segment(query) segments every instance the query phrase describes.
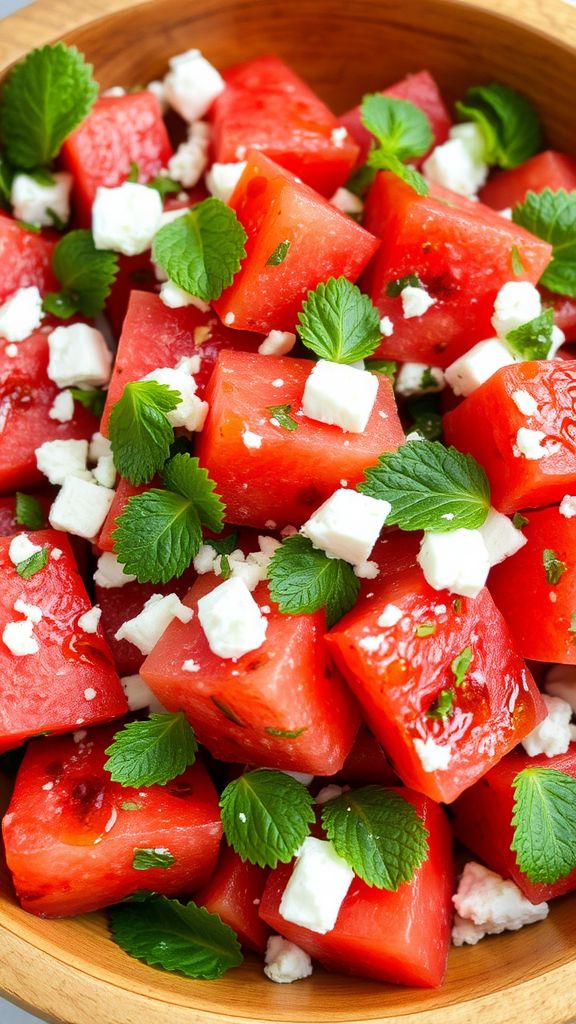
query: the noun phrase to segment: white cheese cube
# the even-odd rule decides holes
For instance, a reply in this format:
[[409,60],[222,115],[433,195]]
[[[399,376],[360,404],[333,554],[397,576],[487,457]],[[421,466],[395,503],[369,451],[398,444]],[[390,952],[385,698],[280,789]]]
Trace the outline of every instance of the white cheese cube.
[[188,306],[193,306],[200,309],[203,313],[209,310],[209,304],[185,291],[177,286],[172,281],[168,280],[162,283],[160,290],[160,298],[164,305],[170,308],[182,308]]
[[16,175],[12,183],[11,198],[14,216],[22,221],[39,226],[54,226],[54,218],[49,211],[53,212],[60,221],[67,222],[70,215],[70,194],[73,180],[72,175],[66,172],[52,173],[53,183],[48,185],[40,184],[31,176],[21,173]]
[[131,711],[137,711],[147,709],[152,713],[162,713],[166,710],[153,693],[140,675],[136,674],[131,676],[121,677],[120,681],[124,690],[128,702],[128,706]]
[[541,311],[541,297],[537,288],[528,282],[518,281],[510,281],[503,285],[497,294],[494,305],[494,313],[491,321],[496,333],[501,340],[505,340],[507,335],[512,331],[540,315]]
[[195,186],[203,175],[208,163],[208,153],[210,141],[210,126],[204,122],[200,121],[190,126],[187,140],[179,145],[176,151],[170,159],[167,167],[169,176],[179,182],[186,188],[191,188]]
[[88,457],[90,462],[97,463],[101,457],[112,454],[111,442],[100,431],[96,431],[92,436],[90,441]]
[[305,415],[320,422],[337,426],[344,431],[362,433],[367,426],[378,392],[378,380],[375,374],[348,366],[319,359],[307,379],[303,395],[302,408]]
[[145,376],[143,380],[153,380],[160,384],[164,384],[181,395],[181,400],[174,410],[167,413],[168,422],[174,427],[182,427],[191,432],[202,430],[208,410],[208,404],[200,399],[196,394],[197,387],[193,376],[183,370],[172,368],[164,367],[155,369]]
[[507,558],[513,555],[527,543],[527,539],[520,530],[515,527],[510,519],[506,515],[499,513],[496,509],[491,508],[485,521],[478,531],[481,535],[487,550],[491,567],[499,564]]
[[353,216],[359,216],[363,213],[364,205],[362,199],[346,188],[340,186],[330,200],[330,204],[344,213]]
[[120,640],[124,639],[138,647],[142,654],[147,655],[151,652],[167,628],[175,618],[184,623],[188,623],[192,618],[195,612],[183,604],[174,592],[166,595],[154,594],[146,602],[142,610],[137,616],[125,621],[115,634],[115,639]]
[[123,586],[128,583],[136,581],[136,576],[132,574],[124,572],[123,564],[119,562],[117,556],[111,552],[105,552],[100,555],[98,560],[96,569],[93,577],[96,584],[105,589],[112,589]]
[[0,307],[0,337],[12,343],[21,342],[40,326],[43,317],[42,306],[42,298],[36,286],[22,287],[12,294]]
[[548,712],[546,718],[535,727],[521,742],[527,754],[532,758],[543,754],[550,758],[568,751],[572,739],[570,723],[572,716],[572,705],[559,697],[544,694],[543,698]]
[[47,374],[61,389],[74,385],[98,386],[107,384],[110,377],[112,358],[104,337],[100,331],[85,324],[76,323],[69,326],[56,327],[48,336],[49,360]]
[[100,620],[102,613],[102,609],[97,605],[95,605],[78,618],[78,626],[87,633],[92,634],[97,633]]
[[437,301],[430,296],[426,289],[420,286],[408,285],[402,289],[400,294],[403,310],[403,317],[407,319],[423,316],[427,311]]
[[262,342],[258,349],[259,354],[280,356],[289,353],[294,346],[296,341],[296,335],[291,332],[287,332],[272,330]]
[[192,122],[204,116],[216,98],[225,88],[225,82],[216,69],[204,58],[199,50],[192,49],[170,59],[170,70],[163,81],[166,99],[185,121]]
[[227,659],[238,658],[251,651],[258,649],[264,643],[268,622],[242,580],[238,578],[230,578],[198,601],[198,617],[212,652],[219,657]]
[[507,347],[495,337],[480,342],[475,345],[467,352],[447,367],[445,371],[445,378],[456,395],[467,396],[492,377],[495,372],[505,366],[513,364],[515,360]]
[[56,395],[48,414],[50,418],[62,423],[72,421],[74,414],[74,400],[72,394],[69,390],[63,390]]
[[469,122],[453,126],[450,130],[448,140],[434,149],[423,165],[423,170],[428,181],[438,184],[460,195],[473,199],[479,190],[485,183],[490,169],[484,161],[485,144],[480,130],[476,124]]
[[272,981],[278,983],[290,983],[311,976],[313,969],[311,959],[307,953],[299,947],[278,935],[273,935],[268,938],[266,949],[264,973]]
[[444,374],[441,368],[421,363],[406,362],[402,365],[395,381],[394,388],[397,393],[405,397],[427,393],[440,392],[445,386]]
[[430,586],[438,590],[445,589],[462,596],[473,598],[477,596],[485,584],[490,568],[490,560],[486,546],[479,530],[458,529],[448,533],[425,532],[417,559]]
[[568,703],[572,709],[573,714],[576,714],[576,666],[572,665],[554,665],[547,673],[544,684],[544,689],[547,694],[561,699]]
[[158,192],[148,186],[133,182],[126,182],[115,188],[98,187],[92,210],[92,231],[96,248],[116,251],[128,256],[136,255],[149,249],[155,235],[159,229],[162,210],[162,201]]
[[26,560],[42,550],[41,546],[34,544],[26,533],[20,533],[13,537],[10,544],[8,553],[11,562],[15,566]]
[[329,557],[342,559],[354,565],[365,562],[369,557],[391,508],[387,501],[378,500],[353,490],[343,488],[338,490],[320,506],[302,527],[300,532],[311,540],[314,547],[324,550]]
[[67,476],[50,510],[49,521],[52,527],[90,540],[98,534],[110,509],[114,496],[114,491],[74,476]]
[[340,909],[354,878],[354,873],[344,859],[339,856],[330,842],[312,837],[307,837],[302,844],[291,876],[284,890],[279,907],[279,913],[285,920],[309,929],[320,934],[325,934],[334,928]]
[[419,738],[414,739],[414,746],[423,770],[427,773],[432,773],[441,770],[446,770],[451,760],[451,748],[449,744],[438,744],[432,737],[428,737],[425,741]]
[[38,468],[48,479],[51,484],[62,485],[67,476],[85,472],[88,453],[88,441],[70,439],[68,440],[57,440],[45,442],[35,450],[36,462]]
[[213,163],[206,175],[205,180],[208,191],[216,198],[227,203],[231,196],[246,167],[246,160],[233,163]]
[[[534,904],[527,900],[515,884],[475,862],[468,862],[465,866],[458,888],[452,899],[458,915],[452,937],[454,945],[474,944],[486,934],[499,934],[506,930],[517,930],[528,924],[542,920],[547,916],[549,908],[547,903]],[[465,923],[470,921],[475,928],[471,928]]]

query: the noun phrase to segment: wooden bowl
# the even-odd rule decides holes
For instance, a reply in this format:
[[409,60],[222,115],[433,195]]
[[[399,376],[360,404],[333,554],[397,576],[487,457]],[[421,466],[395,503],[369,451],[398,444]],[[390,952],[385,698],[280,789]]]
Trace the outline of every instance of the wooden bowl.
[[[556,0],[517,0],[528,25],[496,13],[496,9],[514,13],[516,0],[481,0],[483,6],[440,0],[283,0],[197,0],[193,3],[157,0],[134,7],[129,0],[43,0],[1,25],[0,66],[5,66],[29,48],[61,35],[88,55],[102,86],[142,84],[163,73],[169,55],[197,45],[219,67],[265,52],[278,52],[310,82],[336,111],[344,110],[364,94],[424,66],[432,70],[449,101],[457,98],[469,84],[498,79],[527,93],[541,111],[550,145],[570,151],[576,147],[574,90],[576,62],[576,11]],[[255,958],[217,982],[195,982],[149,968],[126,956],[108,937],[104,915],[96,914],[73,920],[44,921],[23,913],[14,901],[5,867],[0,865],[0,988],[9,998],[49,1018],[69,1024],[223,1024],[255,1022],[385,1022],[395,1024],[465,1024],[483,1016],[490,1024],[515,1024],[524,1020],[560,1024],[575,1015],[576,897],[557,900],[547,921],[521,931],[484,940],[479,946],[452,950],[446,984],[437,991],[407,989],[330,975],[317,968],[312,978],[288,987],[266,981]],[[117,12],[86,24],[93,15],[113,9]]]

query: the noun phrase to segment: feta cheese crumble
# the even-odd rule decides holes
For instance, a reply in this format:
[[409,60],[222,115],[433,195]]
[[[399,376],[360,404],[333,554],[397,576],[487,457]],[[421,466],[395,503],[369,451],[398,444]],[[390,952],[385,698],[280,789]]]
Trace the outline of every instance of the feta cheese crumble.
[[272,330],[262,342],[258,348],[258,354],[278,356],[284,355],[291,351],[295,344],[296,340],[296,335],[291,332],[285,332],[276,330]]
[[494,305],[494,313],[491,321],[496,333],[501,340],[505,341],[507,334],[540,315],[541,311],[541,298],[540,293],[536,287],[528,282],[510,281],[503,285],[496,297]]
[[194,377],[183,369],[162,367],[155,369],[141,379],[145,381],[154,381],[160,384],[164,384],[181,395],[181,400],[175,408],[166,414],[169,423],[175,428],[182,427],[191,432],[202,431],[208,411],[208,403],[202,400],[196,395],[197,387]]
[[205,181],[209,193],[227,204],[247,165],[245,161],[231,163],[224,163],[214,162],[206,174]]
[[26,533],[20,533],[13,537],[10,543],[8,552],[9,558],[13,565],[18,565],[23,561],[31,557],[42,550],[41,546],[34,544]]
[[263,437],[246,428],[242,432],[242,437],[245,447],[249,449],[261,449]]
[[480,593],[486,581],[490,567],[490,558],[480,530],[458,529],[447,533],[425,532],[417,558],[427,582],[436,590],[446,589],[459,595],[474,598]]
[[527,543],[527,539],[521,531],[515,527],[510,519],[493,508],[490,508],[486,520],[479,530],[486,547],[491,567],[499,564],[507,558],[513,555]]
[[0,337],[12,343],[21,342],[32,334],[41,324],[43,316],[42,307],[42,298],[37,286],[21,287],[7,298],[0,307]]
[[527,925],[544,919],[548,914],[549,908],[547,903],[534,904],[527,900],[512,880],[504,880],[501,876],[474,861],[466,863],[457,891],[452,898],[457,913],[452,934],[453,945],[475,944],[486,935],[501,933],[506,930],[515,931]]
[[414,747],[421,764],[423,770],[428,773],[447,769],[451,760],[451,749],[449,744],[438,744],[432,737],[428,737],[425,741],[419,738],[414,739]]
[[340,186],[336,191],[330,200],[331,205],[348,215],[356,217],[362,214],[364,207],[362,199],[346,188]]
[[210,126],[206,122],[198,121],[190,126],[188,133],[187,140],[179,145],[176,151],[170,159],[167,167],[169,176],[177,181],[187,188],[191,188],[196,185],[202,176],[207,166],[211,132]]
[[113,490],[74,476],[67,476],[51,507],[49,514],[49,522],[54,529],[64,531],[90,540],[97,536],[109,512],[114,496]]
[[14,603],[14,610],[24,616],[23,620],[9,622],[5,625],[1,639],[14,656],[21,657],[36,654],[40,649],[38,641],[33,632],[34,625],[39,623],[44,615],[37,605],[30,605],[21,599],[17,599]]
[[513,364],[515,360],[508,348],[498,338],[490,338],[476,344],[467,352],[447,367],[445,371],[445,379],[452,389],[455,395],[466,397],[488,380],[502,367]]
[[391,337],[394,332],[394,325],[392,320],[387,316],[385,316],[380,319],[380,328],[381,334],[385,337]]
[[320,934],[325,934],[334,928],[340,909],[354,878],[354,873],[344,859],[339,856],[330,842],[312,837],[307,837],[302,844],[291,876],[284,890],[279,907],[279,914],[286,920]]
[[408,285],[402,289],[400,295],[402,304],[404,320],[423,316],[436,301],[433,297],[431,297],[426,289],[420,286]]
[[538,405],[534,397],[525,390],[520,389],[513,392],[511,396],[516,408],[524,415],[528,417],[535,415],[538,411]]
[[473,121],[452,126],[448,140],[434,149],[423,165],[423,171],[428,181],[438,184],[455,193],[473,199],[487,180],[490,166],[484,161],[485,143],[480,129]]
[[406,397],[428,393],[440,392],[445,386],[445,378],[442,369],[422,363],[415,363],[407,362],[401,366],[394,385],[394,390],[399,394]]
[[125,584],[136,581],[136,576],[132,574],[124,572],[124,567],[118,560],[116,555],[111,552],[103,552],[98,559],[97,567],[94,573],[93,577],[96,584],[104,589],[111,589],[124,586]]
[[240,658],[245,654],[261,647],[265,640],[268,622],[243,581],[238,578],[232,577],[198,600],[198,617],[211,650],[219,657],[227,659]]
[[187,306],[194,306],[204,312],[209,310],[209,304],[185,291],[168,279],[162,283],[160,290],[160,298],[164,305],[172,309],[183,308]]
[[543,699],[547,708],[547,716],[526,736],[521,741],[522,745],[529,756],[534,757],[543,754],[550,758],[560,754],[566,753],[573,738],[571,726],[572,710],[571,704],[559,697],[543,694]]
[[48,412],[49,418],[62,423],[72,421],[74,414],[74,400],[70,390],[63,390],[56,395],[52,405]]
[[102,614],[102,610],[97,604],[81,615],[78,619],[78,626],[87,633],[92,634],[97,633],[100,620]]
[[206,60],[198,49],[192,49],[169,59],[170,69],[164,80],[164,93],[168,102],[186,122],[192,123],[205,115],[216,98],[225,88],[225,82],[217,70]]
[[565,495],[560,502],[559,513],[566,518],[570,519],[576,516],[576,496],[569,495]]
[[547,435],[541,431],[522,427],[517,431],[516,438],[516,443],[513,450],[514,457],[522,457],[534,461],[539,460],[552,453],[549,448],[548,451],[543,444],[547,439]]
[[24,222],[38,226],[54,226],[54,218],[49,211],[53,211],[57,218],[66,224],[70,215],[70,195],[73,179],[72,175],[67,172],[50,172],[53,179],[51,184],[41,184],[31,176],[20,172],[14,178],[11,190],[11,199],[14,217]]
[[404,615],[402,609],[392,603],[388,603],[379,617],[377,621],[378,625],[382,627],[391,627],[397,624]]
[[142,654],[147,655],[151,652],[172,621],[176,618],[183,623],[188,623],[193,617],[194,611],[183,604],[174,592],[166,595],[154,594],[146,601],[141,612],[132,618],[125,621],[116,632],[115,639],[120,640],[125,639],[138,648]]
[[79,474],[85,474],[88,454],[88,441],[82,440],[70,439],[66,440],[57,440],[45,442],[35,450],[36,463],[39,471],[45,475],[50,483],[56,485],[61,485],[68,476]]
[[47,375],[60,388],[66,388],[73,385],[84,385],[93,387],[107,384],[110,377],[112,358],[104,337],[100,331],[85,324],[77,323],[67,326],[59,326],[48,335],[49,357]]
[[159,229],[162,210],[162,201],[158,192],[148,186],[133,182],[125,182],[119,186],[111,188],[98,186],[92,210],[92,230],[95,247],[99,249],[117,251],[129,257],[149,250],[155,235]]
[[158,700],[139,674],[123,677],[120,680],[127,699],[128,705],[130,711],[137,711],[147,709],[152,713],[162,713],[166,711],[164,707]]
[[349,366],[319,359],[308,376],[304,389],[302,408],[306,416],[317,421],[340,427],[345,432],[362,433],[367,426],[378,392],[378,380],[376,375],[364,370],[359,370]]
[[308,954],[299,947],[278,935],[273,935],[268,938],[265,955],[264,973],[272,981],[278,983],[290,983],[310,976],[313,972],[312,961]]
[[374,499],[355,490],[340,488],[320,506],[301,528],[300,532],[311,540],[314,547],[324,550],[329,557],[342,559],[354,565],[365,562],[368,558],[377,540],[385,521],[391,510],[391,505],[386,501]]

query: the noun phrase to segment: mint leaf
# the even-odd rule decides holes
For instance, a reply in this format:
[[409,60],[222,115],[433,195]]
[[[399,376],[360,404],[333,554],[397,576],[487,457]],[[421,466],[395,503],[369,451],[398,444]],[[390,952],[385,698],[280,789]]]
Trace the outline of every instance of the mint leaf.
[[368,297],[362,293],[358,287],[343,277],[329,279],[327,283],[320,283],[314,291],[310,291],[299,315],[298,331],[305,346],[312,350],[319,358],[341,363],[352,363],[371,355],[379,345],[381,338],[379,312]]
[[14,516],[17,524],[25,527],[31,530],[39,530],[45,526],[46,518],[42,504],[35,498],[20,492],[16,492],[15,501],[15,512]]
[[174,456],[165,466],[162,473],[164,484],[168,489],[178,493],[192,501],[198,513],[199,518],[203,526],[215,532],[219,532],[223,529],[225,507],[220,496],[215,492],[216,484],[210,479],[207,469],[200,467],[198,458],[185,453],[181,453]]
[[513,245],[511,249],[511,263],[513,272],[515,276],[521,276],[525,272],[525,268],[523,264],[519,250],[517,246]]
[[436,441],[419,440],[406,443],[394,452],[384,453],[376,465],[365,470],[365,480],[358,485],[359,491],[372,497],[389,501],[392,509],[387,519],[387,525],[397,525],[403,530],[428,530],[438,532],[449,532],[459,528],[476,529],[484,523],[490,507],[490,490],[485,472],[472,456],[462,454],[452,447],[447,448]]
[[115,734],[112,744],[104,752],[109,756],[104,766],[110,774],[112,780],[124,786],[138,788],[156,784],[164,785],[181,774],[195,761],[197,746],[193,730],[182,712],[161,714],[153,713],[148,719],[130,722]]
[[485,86],[476,86],[468,89],[464,102],[456,102],[456,109],[463,119],[474,121],[481,129],[485,143],[485,159],[487,163],[504,168],[516,167],[538,152],[542,144],[542,132],[538,114],[528,99],[514,90],[504,85],[493,83]]
[[526,517],[521,514],[522,513],[516,512],[512,517],[512,523],[514,527],[518,529],[522,529],[526,525],[528,525],[529,521]]
[[552,585],[556,585],[567,570],[567,564],[559,559],[553,549],[547,548],[543,550],[543,566],[548,584]]
[[180,183],[166,175],[158,175],[148,182],[147,181],[147,186],[153,189],[159,193],[162,200],[164,201],[166,196],[180,193],[183,189]]
[[425,638],[429,636],[434,635],[436,631],[436,624],[431,622],[423,623],[416,627],[415,632],[415,636],[421,638]]
[[426,712],[426,716],[433,719],[443,720],[447,717],[451,716],[453,712],[453,705],[455,697],[454,691],[450,688],[446,688],[439,693],[437,697]]
[[238,966],[243,959],[239,943],[233,930],[221,921],[220,917],[193,903],[183,904],[176,900],[153,896],[143,902],[119,904],[109,910],[111,931],[115,942],[129,955],[148,964],[193,978],[210,980],[221,977],[228,969]]
[[519,868],[532,883],[552,884],[570,874],[576,867],[576,846],[574,839],[576,828],[576,779],[552,768],[525,768],[517,774],[512,783],[515,794],[512,822],[514,833],[511,848],[516,854],[516,860]]
[[35,552],[27,558],[17,564],[15,568],[18,575],[23,579],[27,580],[46,567],[48,559],[48,548],[44,547],[41,551]]
[[397,371],[397,362],[393,360],[377,359],[370,359],[366,361],[365,368],[368,371],[384,376],[386,376],[393,380]]
[[289,240],[284,241],[279,243],[274,251],[266,261],[266,265],[275,266],[282,264],[286,258],[291,244]]
[[137,183],[139,178],[139,166],[137,162],[131,161],[128,175],[126,179],[126,182]]
[[48,293],[44,300],[43,308],[57,316],[66,319],[79,312],[85,317],[94,317],[103,309],[118,271],[118,256],[114,252],[96,249],[91,232],[87,230],[76,230],[68,233],[59,241],[55,247],[52,259],[52,268],[62,287],[62,291],[58,293]]
[[411,881],[416,871],[426,859],[428,851],[428,832],[412,804],[395,792],[376,785],[371,785],[346,793],[325,803],[322,808],[322,824],[336,851],[367,885],[396,892],[402,884]]
[[364,96],[361,106],[361,121],[370,133],[374,135],[382,150],[402,161],[421,156],[432,146],[434,139],[428,116],[418,107],[409,101],[386,96],[378,93]]
[[568,192],[562,189],[554,191],[546,187],[541,193],[527,192],[523,202],[513,207],[513,221],[538,237],[550,243],[553,247],[552,260],[540,279],[540,283],[555,293],[576,297],[576,190]]
[[455,657],[451,663],[451,670],[454,675],[454,685],[459,688],[464,681],[473,659],[473,649],[468,645],[459,655]]
[[271,727],[265,727],[265,732],[270,735],[279,738],[292,739],[297,738],[305,732],[306,732],[308,727],[305,726],[301,728],[291,730],[287,730]]
[[212,197],[198,204],[185,214],[161,228],[154,238],[152,253],[154,262],[163,268],[173,282],[185,291],[208,302],[218,298],[224,289],[230,285],[246,253],[244,247],[247,236],[234,211],[222,201]]
[[0,152],[0,206],[5,209],[11,210],[11,196],[12,184],[14,176],[14,171],[10,166],[4,156]]
[[157,868],[167,868],[171,866],[177,861],[167,848],[135,848],[132,867],[136,870],[147,870]]
[[237,546],[238,540],[238,534],[236,531],[224,538],[206,538],[204,542],[213,548],[220,557],[220,574],[223,580],[227,580],[231,574],[231,570],[228,556],[234,551]]
[[266,408],[273,418],[278,421],[278,425],[286,430],[293,431],[298,428],[298,422],[290,415],[291,411],[291,404],[282,404],[266,407]]
[[389,281],[386,287],[386,294],[390,297],[398,297],[404,289],[409,286],[414,287],[422,287],[422,282],[418,274],[413,273],[400,278]]
[[297,534],[286,539],[274,553],[270,561],[268,571],[270,595],[283,614],[309,614],[325,606],[328,628],[332,626],[354,605],[358,595],[359,581],[348,563],[336,558],[328,558],[324,552],[315,548],[307,538]]
[[227,785],[222,794],[220,802],[224,832],[227,841],[243,860],[264,867],[276,867],[279,862],[288,863],[310,832],[310,825],[315,819],[312,798],[306,787],[285,773],[266,769],[258,769],[243,774]]
[[106,402],[106,392],[99,389],[90,389],[86,390],[79,388],[73,387],[68,390],[70,390],[73,400],[81,405],[92,413],[96,418],[100,419],[103,413]]
[[400,159],[384,150],[378,148],[370,151],[367,160],[368,166],[378,170],[383,170],[391,172],[402,179],[406,184],[410,185],[418,195],[425,196],[429,194],[429,187],[423,176],[416,170],[412,167],[403,163]]
[[554,322],[554,310],[549,308],[535,318],[523,324],[506,334],[506,343],[513,353],[526,360],[539,360],[547,358],[551,347]]
[[180,393],[154,381],[136,381],[126,384],[121,398],[112,408],[109,423],[109,433],[115,465],[121,475],[135,485],[148,482],[163,465],[168,457],[175,433],[167,418],[167,413],[175,409],[181,400]]
[[97,97],[98,87],[92,75],[92,66],[86,63],[77,48],[58,43],[33,50],[10,71],[3,88],[0,104],[0,132],[8,160],[16,167],[28,170],[50,163],[58,154],[65,139],[89,113]]

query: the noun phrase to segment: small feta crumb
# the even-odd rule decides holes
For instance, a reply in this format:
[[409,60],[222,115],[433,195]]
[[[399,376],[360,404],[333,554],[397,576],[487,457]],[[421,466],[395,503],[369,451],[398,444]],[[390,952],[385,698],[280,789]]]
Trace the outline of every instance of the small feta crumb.
[[494,313],[492,317],[492,324],[499,338],[504,341],[510,332],[540,315],[541,311],[541,298],[540,293],[536,287],[528,282],[516,281],[510,281],[503,285],[497,294],[494,305]]
[[15,566],[26,560],[42,550],[41,546],[34,544],[26,533],[20,533],[13,537],[10,544],[8,553],[10,560]]
[[46,783],[41,787],[43,791],[49,792],[53,789],[54,785],[55,784],[51,781],[50,781]]
[[378,634],[373,636],[365,636],[358,641],[358,646],[369,654],[376,654],[380,649],[386,638],[384,634]]
[[372,560],[367,560],[356,564],[353,568],[354,573],[358,578],[365,579],[376,579],[380,573],[380,568],[377,562]]
[[340,186],[336,191],[330,200],[330,204],[344,213],[355,217],[363,214],[364,204],[362,199],[346,188]]
[[313,971],[312,962],[310,956],[298,946],[278,935],[273,935],[268,938],[266,949],[264,973],[272,981],[278,983],[290,983],[310,976]]
[[37,624],[42,620],[43,616],[42,610],[37,605],[29,604],[19,597],[14,603],[14,610],[19,612],[32,622]]
[[406,397],[427,393],[440,392],[445,386],[444,373],[440,368],[421,363],[413,363],[407,362],[402,365],[396,379],[394,386],[396,393]]
[[295,344],[296,340],[296,335],[291,332],[285,332],[276,330],[272,330],[262,342],[258,349],[259,354],[279,356],[286,354],[291,351]]
[[119,186],[111,188],[98,186],[92,210],[92,230],[95,248],[116,251],[128,256],[140,254],[150,248],[153,238],[159,229],[162,210],[162,201],[158,192],[145,185],[133,182],[125,182]]
[[399,607],[392,603],[388,603],[379,617],[377,621],[378,625],[382,627],[391,627],[397,624],[404,615],[403,611]]
[[526,391],[521,389],[513,392],[511,397],[518,410],[527,417],[535,415],[538,411],[538,405],[534,398]]
[[335,784],[328,784],[319,791],[314,801],[316,804],[321,805],[333,799],[340,797],[344,792],[343,788]]
[[152,713],[162,713],[166,710],[139,674],[129,676],[121,677],[120,681],[127,699],[129,710],[136,711],[147,709]]
[[457,913],[452,934],[453,945],[475,944],[486,935],[501,933],[506,930],[515,931],[527,925],[544,919],[548,914],[548,903],[533,904],[524,896],[514,882],[506,879],[475,862],[468,862],[465,866],[457,891],[452,898]]
[[153,649],[175,617],[182,623],[188,623],[192,618],[194,614],[193,610],[183,605],[178,596],[174,592],[166,595],[154,594],[146,601],[141,612],[132,618],[125,621],[117,631],[115,635],[116,640],[124,639],[136,646],[144,655],[148,655]]
[[169,423],[174,427],[182,427],[191,432],[202,430],[208,411],[208,404],[200,399],[196,393],[197,387],[194,377],[184,370],[166,367],[160,367],[147,374],[142,380],[153,380],[160,384],[165,384],[180,394],[181,400],[175,408],[166,414]]
[[400,294],[401,298],[404,318],[407,319],[423,316],[427,311],[436,301],[433,297],[431,297],[426,289],[420,286],[408,285],[402,289]]
[[114,488],[116,480],[117,473],[112,454],[110,453],[99,458],[96,466],[93,471],[93,476],[97,483],[108,488]]
[[42,619],[42,611],[35,606],[29,605],[19,599],[14,604],[14,610],[25,616],[24,620],[8,622],[5,626],[2,634],[2,640],[11,653],[18,657],[26,656],[38,653],[39,649],[39,644],[33,632],[34,625]]
[[164,80],[164,90],[167,101],[185,121],[192,123],[205,115],[218,95],[225,89],[225,82],[216,69],[206,60],[198,49],[192,49],[169,59],[170,69]]
[[57,547],[53,547],[50,552],[50,556],[54,561],[59,561],[63,555],[63,551]]
[[189,127],[187,140],[180,144],[168,163],[168,173],[171,178],[179,182],[188,189],[195,186],[202,176],[208,164],[208,153],[210,142],[210,127],[206,122],[198,121]]
[[510,221],[512,220],[512,207],[506,207],[498,211],[497,211],[500,216]]
[[354,873],[345,860],[338,855],[330,842],[312,837],[307,837],[302,844],[291,876],[284,890],[279,907],[279,914],[286,920],[320,934],[325,934],[334,928],[340,909],[354,878]]
[[74,400],[72,394],[69,390],[62,390],[55,397],[52,405],[48,413],[49,418],[62,423],[72,421],[74,414]]
[[531,758],[543,754],[550,758],[567,752],[571,741],[570,725],[572,714],[572,708],[570,704],[561,698],[544,694],[543,698],[548,712],[546,718],[535,727],[521,742],[524,749]]
[[424,772],[431,773],[438,771],[446,771],[451,760],[451,747],[447,744],[437,744],[431,736],[424,741],[417,737],[414,741],[414,746]]
[[66,223],[70,215],[70,194],[73,180],[72,175],[66,172],[50,173],[53,180],[51,184],[41,184],[30,175],[19,173],[14,178],[11,190],[11,199],[14,217],[24,222],[38,226],[54,226],[54,218],[50,211],[54,213],[58,219]]
[[446,589],[459,595],[473,598],[477,596],[485,584],[490,568],[490,558],[483,538],[479,530],[458,529],[448,533],[425,532],[417,559],[424,573],[426,581],[436,590]]
[[380,319],[380,328],[381,334],[385,337],[391,337],[394,332],[394,325],[392,320],[387,316],[385,316]]
[[247,165],[245,161],[240,161],[233,163],[221,163],[215,162],[211,166],[205,177],[206,186],[210,194],[227,204]]
[[168,280],[162,283],[160,290],[160,298],[164,305],[171,309],[182,308],[188,306],[194,306],[204,312],[209,310],[209,304],[185,291],[177,286],[172,281]]
[[0,307],[0,337],[12,343],[20,342],[27,338],[40,326],[43,317],[41,296],[37,286],[21,287],[7,299]]
[[125,572],[122,563],[119,562],[116,555],[111,552],[105,552],[100,555],[97,563],[97,567],[93,577],[96,584],[104,589],[111,589],[124,586],[125,584],[136,581],[136,576]]
[[199,672],[201,668],[200,664],[194,661],[194,659],[186,659],[182,665],[182,671],[186,672],[195,673]]
[[342,559],[354,565],[365,562],[369,557],[392,506],[386,501],[375,499],[357,491],[341,488],[333,493],[313,514],[301,528],[300,532],[311,540],[314,546],[326,552],[329,557]]
[[576,496],[566,495],[562,498],[559,508],[559,511],[561,515],[568,519],[570,519],[576,516]]
[[576,714],[576,666],[570,665],[554,665],[547,673],[544,684],[544,691],[552,696],[560,698],[569,704],[572,709],[573,714]]
[[18,345],[14,343],[10,343],[5,347],[4,351],[5,355],[9,358],[16,358],[18,354]]
[[499,564],[507,558],[513,555],[527,543],[527,539],[521,531],[515,527],[510,519],[493,508],[490,508],[486,520],[479,530],[487,550],[491,567]]
[[84,690],[84,697],[86,701],[93,701],[97,695],[97,691],[93,688],[89,687]]
[[84,440],[67,439],[69,440],[57,440],[45,442],[35,450],[36,463],[39,471],[45,475],[51,484],[58,485],[62,484],[67,477],[78,473],[83,474],[86,470],[88,451],[88,442]]
[[238,578],[232,577],[198,600],[198,617],[211,650],[219,657],[227,659],[239,658],[250,651],[258,649],[264,643],[268,623],[244,582]]
[[67,476],[50,509],[49,520],[52,527],[90,540],[98,534],[107,516],[114,498],[114,491],[75,476]]
[[445,379],[452,389],[455,395],[466,397],[488,380],[502,367],[513,364],[515,360],[505,345],[495,337],[478,343],[462,356],[453,362],[445,371]]
[[100,620],[102,613],[102,609],[97,605],[95,605],[78,618],[78,626],[87,633],[92,634],[97,633]]
[[513,452],[515,457],[524,457],[528,460],[539,460],[552,453],[541,443],[547,440],[547,435],[541,431],[522,427],[517,431],[516,442]]
[[89,445],[88,457],[90,462],[97,463],[100,458],[107,455],[112,454],[111,442],[101,432],[97,431],[92,436]]
[[319,359],[306,380],[302,403],[302,408],[305,415],[320,422],[340,427],[344,431],[362,433],[367,426],[378,392],[378,380],[375,374],[348,366]]
[[253,449],[257,449],[261,448],[263,438],[259,435],[246,428],[242,433],[243,442],[246,448]]
[[225,325],[230,326],[234,323],[236,318],[234,312],[230,311],[225,314],[224,321],[223,321]]
[[336,148],[342,148],[348,138],[348,133],[347,129],[343,126],[338,126],[332,130],[331,135],[331,140],[333,144]]
[[61,388],[65,388],[74,385],[98,386],[107,384],[110,377],[112,358],[104,337],[100,331],[85,324],[78,323],[55,328],[48,336],[49,360],[47,376]]
[[428,181],[442,186],[457,194],[473,199],[486,181],[489,171],[489,166],[484,160],[485,144],[480,128],[472,121],[453,126],[450,130],[448,140],[434,149],[423,165],[423,170]]

